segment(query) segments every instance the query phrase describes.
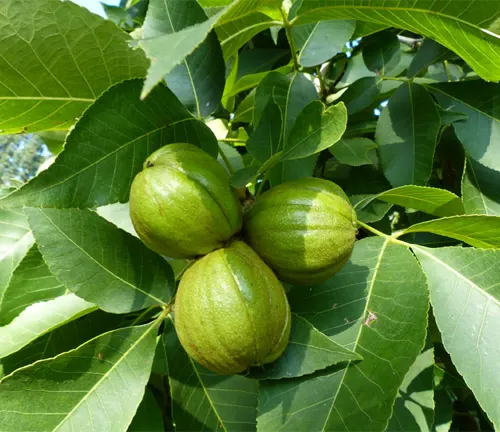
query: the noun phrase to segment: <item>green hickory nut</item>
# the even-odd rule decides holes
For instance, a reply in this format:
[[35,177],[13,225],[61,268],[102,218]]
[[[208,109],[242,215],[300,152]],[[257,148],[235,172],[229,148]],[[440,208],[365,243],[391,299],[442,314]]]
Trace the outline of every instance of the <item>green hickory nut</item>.
[[212,252],[194,263],[182,276],[176,296],[174,311],[174,323],[180,341],[189,356],[208,369],[221,374],[234,374],[243,372],[252,366],[258,366],[275,361],[283,352],[288,344],[291,322],[291,313],[284,288],[271,270],[248,245],[241,241],[235,240],[227,247]]
[[323,282],[339,271],[347,261],[352,253],[357,231],[355,227],[356,215],[347,197],[340,187],[334,183],[326,180],[311,177],[284,183],[264,193],[244,215],[244,237],[247,242],[274,271],[281,280],[296,285],[311,285]]
[[144,169],[134,178],[130,193],[130,214],[133,225],[141,240],[151,249],[160,254],[175,258],[191,258],[208,253],[223,246],[231,237],[241,229],[242,221],[242,210],[236,194],[230,186],[228,174],[216,160],[199,148],[191,144],[168,144],[150,155],[144,163]]

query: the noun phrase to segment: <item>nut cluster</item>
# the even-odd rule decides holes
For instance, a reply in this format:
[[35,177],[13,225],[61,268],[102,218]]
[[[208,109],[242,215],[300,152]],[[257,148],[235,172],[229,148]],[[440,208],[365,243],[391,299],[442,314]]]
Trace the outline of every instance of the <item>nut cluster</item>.
[[192,358],[210,370],[223,374],[233,374],[274,361],[283,353],[288,343],[291,324],[291,314],[285,291],[280,280],[297,285],[309,285],[323,282],[341,269],[352,253],[356,232],[354,226],[355,214],[344,192],[332,182],[315,178],[301,179],[278,186],[266,192],[243,214],[242,207],[225,171],[216,160],[194,145],[182,143],[168,145],[156,151],[145,161],[143,170],[133,180],[130,195],[130,212],[133,225],[142,241],[153,250],[168,257],[196,259],[183,275],[177,291],[175,309],[175,327],[182,346]]

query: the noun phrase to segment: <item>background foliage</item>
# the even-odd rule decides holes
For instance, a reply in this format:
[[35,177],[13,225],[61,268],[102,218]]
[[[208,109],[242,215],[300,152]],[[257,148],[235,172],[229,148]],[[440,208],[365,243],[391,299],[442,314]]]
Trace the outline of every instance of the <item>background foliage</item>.
[[[0,7],[0,134],[0,152],[1,179],[0,222],[0,430],[91,430],[95,431],[292,430],[448,431],[494,430],[500,426],[499,388],[500,252],[500,86],[500,3],[490,0],[397,2],[390,0],[257,1],[253,0],[123,0],[119,7],[106,6],[107,21],[72,3],[55,0],[4,0]],[[198,145],[222,163],[245,201],[282,182],[313,175],[339,183],[357,210],[359,231],[352,257],[340,273],[320,285],[286,288],[294,317],[290,344],[281,359],[263,368],[252,368],[243,375],[221,376],[206,370],[187,356],[175,335],[172,310],[177,282],[188,262],[159,256],[140,243],[129,220],[127,200],[131,181],[150,152],[175,141]]]

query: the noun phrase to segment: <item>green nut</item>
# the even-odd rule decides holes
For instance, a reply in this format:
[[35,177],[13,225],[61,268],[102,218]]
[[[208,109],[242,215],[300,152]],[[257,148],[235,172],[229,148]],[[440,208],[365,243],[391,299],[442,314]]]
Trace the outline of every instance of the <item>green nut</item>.
[[191,357],[206,368],[221,374],[234,374],[242,372],[252,366],[257,366],[272,362],[282,354],[288,344],[291,322],[290,309],[284,289],[272,271],[247,244],[241,241],[234,241],[228,247],[212,252],[194,263],[182,276],[176,297],[174,318],[176,331],[182,346]]
[[262,195],[247,212],[244,217],[244,236],[246,241],[275,272],[282,281],[297,285],[310,285],[322,282],[332,276],[342,268],[351,255],[357,232],[355,225],[356,215],[346,195],[338,185],[326,180],[315,178],[304,178],[277,186]]
[[228,175],[218,162],[195,145],[182,143],[166,145],[155,152],[145,161],[143,170],[134,178],[130,193],[130,213],[133,225],[141,240],[151,249],[163,255],[175,258],[190,258],[208,253],[223,246],[231,237],[241,229],[242,219],[242,211],[237,196],[230,186]]

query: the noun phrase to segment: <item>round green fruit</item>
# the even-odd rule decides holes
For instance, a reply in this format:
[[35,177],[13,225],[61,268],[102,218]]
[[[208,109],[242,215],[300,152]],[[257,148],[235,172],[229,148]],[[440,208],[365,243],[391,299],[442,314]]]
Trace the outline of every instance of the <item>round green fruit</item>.
[[272,362],[282,354],[288,344],[291,322],[290,309],[284,289],[272,271],[247,244],[241,241],[235,241],[227,247],[210,253],[193,264],[184,274],[181,279],[175,301],[175,326],[180,342],[188,354],[204,367],[221,374],[234,374],[242,372],[252,366],[257,366]]
[[230,186],[228,175],[218,162],[202,150],[191,144],[169,144],[153,153],[144,163],[144,169],[134,178],[130,193],[130,213],[133,225],[141,240],[151,249],[163,255],[175,258],[189,258],[206,254],[222,246],[236,233],[241,229],[242,219],[241,206],[235,193]]
[[354,244],[357,230],[354,226],[356,215],[346,195],[338,185],[326,180],[315,178],[305,178],[279,185],[260,196],[244,216],[244,235],[247,242],[274,271],[281,280],[297,285],[310,285],[322,282],[339,271],[350,257]]

